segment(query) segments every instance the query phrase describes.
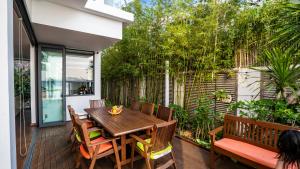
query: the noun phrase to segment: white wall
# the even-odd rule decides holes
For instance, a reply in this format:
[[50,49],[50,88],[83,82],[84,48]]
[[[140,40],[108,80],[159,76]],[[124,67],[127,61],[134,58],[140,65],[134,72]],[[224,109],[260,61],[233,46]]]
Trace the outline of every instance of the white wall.
[[64,6],[53,3],[46,1],[32,0],[32,7],[31,22],[35,23],[64,29],[87,33],[89,34],[107,37],[117,39],[122,39],[122,33],[123,23],[119,21],[114,20],[92,14],[82,11]]
[[15,122],[15,118],[14,95],[14,84],[13,77],[14,79],[14,74],[13,51],[13,0],[1,0],[0,3],[0,65],[0,74],[1,80],[0,87],[1,91],[0,104],[0,123],[1,121],[0,130],[0,152],[1,156],[0,161],[1,169],[16,169],[16,154]]
[[[251,69],[245,68],[241,68],[239,69],[238,70],[238,82],[237,101],[241,101],[258,100],[260,99],[260,93],[259,95],[260,90],[260,86],[261,74],[259,71]],[[239,114],[239,110],[237,113]]]
[[[95,70],[94,68],[95,74],[94,80],[95,86],[95,94],[91,96],[74,96],[66,97],[66,105],[70,105],[74,108],[76,113],[79,114],[86,114],[83,109],[86,108],[90,107],[89,102],[89,100],[94,99],[101,99],[101,67],[100,69],[101,63],[101,52],[96,52],[95,55]],[[66,111],[66,118],[69,122],[70,119],[69,114],[67,109]]]
[[31,102],[31,124],[37,124],[36,119],[37,118],[36,114],[37,112],[36,107],[37,102],[36,93],[36,79],[37,81],[36,74],[36,62],[35,47],[31,45],[30,46],[30,88],[31,94],[30,92]]

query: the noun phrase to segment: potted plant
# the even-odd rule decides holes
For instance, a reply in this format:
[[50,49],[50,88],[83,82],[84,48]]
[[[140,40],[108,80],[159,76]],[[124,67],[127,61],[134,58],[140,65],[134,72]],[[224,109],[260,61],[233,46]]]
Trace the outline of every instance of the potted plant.
[[232,97],[229,93],[228,95],[227,92],[223,89],[219,89],[221,90],[218,90],[214,92],[213,93],[213,94],[217,101],[220,101],[224,103],[231,103],[232,99]]

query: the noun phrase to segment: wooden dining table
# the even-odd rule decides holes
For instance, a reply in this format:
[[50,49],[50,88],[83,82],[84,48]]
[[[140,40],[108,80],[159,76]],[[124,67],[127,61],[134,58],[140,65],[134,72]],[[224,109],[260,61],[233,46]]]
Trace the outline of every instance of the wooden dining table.
[[126,154],[126,145],[131,143],[133,139],[128,139],[127,140],[126,135],[140,131],[147,130],[151,129],[155,124],[159,124],[164,122],[166,122],[153,116],[142,113],[141,112],[132,110],[127,108],[123,108],[123,111],[118,115],[112,115],[107,112],[112,108],[106,107],[102,107],[104,108],[90,108],[84,109],[89,115],[89,116],[102,126],[102,127],[114,137],[120,137],[121,139],[121,165],[125,165],[129,163],[130,163],[131,159],[127,159]]

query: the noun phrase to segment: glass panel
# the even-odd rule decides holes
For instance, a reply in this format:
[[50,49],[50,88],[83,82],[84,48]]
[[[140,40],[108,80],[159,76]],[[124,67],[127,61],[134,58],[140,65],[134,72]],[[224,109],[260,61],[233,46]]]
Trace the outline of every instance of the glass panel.
[[104,0],[104,4],[117,8],[119,8],[119,10],[122,6],[124,2],[123,1],[125,0]]
[[42,107],[43,123],[56,122],[63,121],[63,94],[63,54],[62,50],[45,48],[42,48],[41,55],[41,81],[42,81],[41,85],[42,93]]
[[67,52],[66,57],[66,94],[69,95],[79,95],[94,94],[94,56],[85,54]]

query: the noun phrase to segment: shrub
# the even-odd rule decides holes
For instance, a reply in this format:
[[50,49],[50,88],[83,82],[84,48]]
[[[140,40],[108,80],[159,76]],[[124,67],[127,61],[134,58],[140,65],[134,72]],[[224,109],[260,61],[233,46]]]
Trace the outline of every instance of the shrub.
[[213,101],[212,100],[207,98],[208,97],[200,97],[198,101],[198,107],[192,112],[191,117],[191,121],[190,119],[193,129],[193,130],[195,133],[195,138],[196,140],[207,141],[209,140],[208,132],[213,129],[215,128],[216,120],[219,116],[219,113],[215,112],[211,107],[213,103]]
[[296,125],[300,125],[299,104],[295,105],[290,105],[284,100],[278,100],[262,99],[260,100],[244,101],[240,101],[236,103],[231,104],[229,108],[230,111],[237,111],[239,108],[239,113],[240,115],[258,120],[265,121],[274,122],[291,125],[295,126]]
[[189,115],[188,111],[187,111],[182,107],[178,105],[174,104],[172,104],[169,106],[172,110],[173,108],[174,113],[173,115],[174,119],[176,119],[178,123],[177,124],[178,127],[180,131],[181,131],[187,128],[188,121],[189,119]]

